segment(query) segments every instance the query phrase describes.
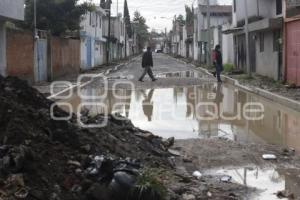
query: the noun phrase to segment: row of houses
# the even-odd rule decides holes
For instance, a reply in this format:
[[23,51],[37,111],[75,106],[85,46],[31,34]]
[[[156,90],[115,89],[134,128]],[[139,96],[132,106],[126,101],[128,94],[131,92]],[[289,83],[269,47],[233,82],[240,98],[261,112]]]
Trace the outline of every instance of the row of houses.
[[46,81],[60,78],[68,75],[77,74],[81,71],[89,70],[100,66],[110,62],[115,62],[138,53],[137,35],[133,29],[130,39],[128,36],[124,19],[121,14],[114,16],[109,16],[108,10],[98,6],[92,11],[81,17],[80,28],[79,34],[75,36],[63,37],[65,38],[51,36],[50,32],[39,30],[37,36],[33,36],[32,31],[15,28],[7,28],[7,22],[24,21],[24,0],[0,0],[0,71],[1,75],[10,75],[19,77],[29,81],[30,83]]
[[[192,59],[202,64],[208,64],[211,52],[216,44],[220,44],[222,47],[224,63],[233,64],[237,70],[242,70],[245,72],[251,72],[259,75],[266,76],[275,80],[284,80],[291,84],[300,85],[300,1],[296,0],[233,0],[232,6],[222,5],[218,5],[217,0],[210,0],[210,7],[207,6],[207,0],[198,0],[198,5],[194,12],[194,23],[192,27],[180,24],[177,20],[173,20],[173,30],[171,31],[170,38],[171,53]],[[249,34],[249,68],[247,68],[247,56],[246,33],[247,29]],[[248,16],[248,26],[246,26],[246,13]],[[210,16],[210,20],[208,22],[208,16]]]

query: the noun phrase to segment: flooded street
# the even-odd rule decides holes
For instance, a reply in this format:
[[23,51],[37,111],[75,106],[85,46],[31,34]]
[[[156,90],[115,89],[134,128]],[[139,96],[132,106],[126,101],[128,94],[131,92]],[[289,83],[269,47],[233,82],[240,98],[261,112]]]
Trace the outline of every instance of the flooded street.
[[[296,197],[300,196],[298,191],[300,180],[298,168],[280,161],[278,166],[274,163],[263,163],[261,155],[270,151],[264,149],[256,149],[256,145],[277,145],[281,148],[291,148],[300,153],[300,113],[281,105],[251,93],[246,92],[229,84],[218,84],[210,77],[197,71],[192,70],[190,66],[179,63],[175,60],[164,56],[155,56],[161,64],[154,68],[159,81],[153,83],[148,80],[141,84],[136,80],[141,70],[137,61],[108,76],[106,90],[102,80],[96,80],[81,88],[68,99],[58,101],[58,103],[69,103],[73,112],[77,113],[87,109],[90,115],[105,114],[120,114],[130,119],[135,126],[164,138],[174,137],[177,141],[176,148],[185,156],[191,157],[192,161],[190,165],[183,164],[190,175],[195,170],[200,170],[204,176],[213,176],[220,182],[223,176],[230,176],[230,183],[246,186],[250,190],[244,194],[245,199],[256,200],[264,200],[277,199],[276,194],[280,191],[291,191]],[[240,146],[235,146],[231,144],[255,145],[253,149]],[[168,68],[166,62],[171,62]],[[283,160],[290,158],[282,156]],[[256,188],[254,195],[252,188]],[[222,140],[211,140],[218,138]]]
[[[102,104],[101,106],[97,105],[87,106],[91,113],[96,114],[104,113],[103,104],[106,108],[108,113],[118,113],[129,118],[136,126],[149,131],[164,138],[173,137],[177,139],[206,138],[222,137],[239,142],[276,144],[293,148],[300,152],[300,135],[298,130],[300,130],[300,113],[294,111],[288,108],[259,97],[240,90],[230,85],[205,84],[200,86],[195,86],[155,89],[143,89],[135,90],[119,89],[113,91],[109,90],[106,98],[94,99],[95,100],[80,99],[77,95],[68,100],[73,106],[75,111],[80,103],[89,103]],[[256,120],[250,121],[245,119],[241,112],[244,105],[251,102],[260,103],[264,106],[264,118],[260,120]],[[207,103],[217,103],[219,109],[221,108],[218,119],[209,120],[201,119],[205,116],[207,111],[215,109],[212,105]],[[100,94],[103,92],[101,88],[88,88],[81,91],[85,94]],[[209,104],[203,106],[201,103]]]

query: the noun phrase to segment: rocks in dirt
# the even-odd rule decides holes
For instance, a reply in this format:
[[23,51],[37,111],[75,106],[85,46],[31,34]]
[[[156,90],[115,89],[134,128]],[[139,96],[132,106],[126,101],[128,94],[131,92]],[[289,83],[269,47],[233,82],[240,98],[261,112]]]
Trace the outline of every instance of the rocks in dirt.
[[87,153],[89,153],[91,150],[91,145],[90,144],[86,144],[86,145],[81,146],[81,149]]
[[295,149],[291,148],[284,148],[283,150],[282,148],[282,153],[280,153],[284,156],[294,156],[295,154]]
[[163,146],[167,149],[168,149],[173,146],[175,142],[175,138],[173,137],[167,139],[162,141]]
[[289,192],[290,191],[284,190],[282,191],[277,192],[276,196],[281,199],[286,198],[291,199],[295,199],[295,198],[294,194]]
[[195,200],[196,198],[194,195],[190,194],[183,194],[182,197],[183,200]]
[[201,172],[197,171],[194,171],[192,175],[194,177],[198,179],[200,179],[202,176]]
[[23,174],[11,174],[2,184],[4,185],[1,185],[1,190],[0,199],[4,198],[8,198],[13,196],[19,199],[24,199],[28,196],[29,192],[29,188],[26,187],[24,181]]
[[222,182],[227,183],[231,182],[232,178],[231,176],[225,175],[226,176],[222,176],[220,180]]
[[0,172],[5,173],[16,173],[20,172],[23,168],[26,162],[27,162],[33,158],[33,154],[31,149],[30,148],[23,145],[18,146],[18,147],[6,145],[2,145],[4,146],[0,146]]

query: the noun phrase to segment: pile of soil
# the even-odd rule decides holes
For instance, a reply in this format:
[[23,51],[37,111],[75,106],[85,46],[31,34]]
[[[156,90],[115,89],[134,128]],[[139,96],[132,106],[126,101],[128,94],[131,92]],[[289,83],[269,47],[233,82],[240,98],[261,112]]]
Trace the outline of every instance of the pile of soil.
[[[97,179],[89,177],[85,172],[94,157],[98,155],[109,157],[111,160],[131,158],[145,166],[150,167],[155,167],[170,168],[169,155],[167,151],[168,144],[160,138],[155,136],[148,132],[134,127],[130,121],[126,120],[121,120],[112,115],[108,117],[108,126],[104,128],[94,129],[84,129],[78,126],[75,122],[75,115],[70,121],[56,121],[51,118],[50,113],[50,107],[54,102],[47,99],[36,90],[31,87],[25,82],[17,78],[11,77],[6,78],[0,77],[0,195],[0,199],[25,199],[56,200],[61,199],[65,200],[104,199],[108,198],[103,193]],[[55,106],[54,113],[55,116],[68,116],[68,113]]]

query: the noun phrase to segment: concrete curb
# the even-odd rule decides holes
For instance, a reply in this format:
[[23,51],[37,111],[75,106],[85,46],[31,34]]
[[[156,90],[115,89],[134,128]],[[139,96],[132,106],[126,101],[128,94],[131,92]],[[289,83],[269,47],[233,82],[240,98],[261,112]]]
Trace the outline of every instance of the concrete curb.
[[94,74],[96,75],[92,77],[92,79],[86,82],[81,84],[77,84],[71,87],[65,89],[55,94],[48,97],[46,98],[52,100],[59,96],[71,90],[74,90],[78,88],[79,87],[83,87],[93,82],[95,79],[100,77],[101,76],[105,75],[105,76],[110,74],[111,73],[118,71],[120,68],[125,66],[131,63],[137,59],[137,58],[141,56],[139,55],[135,57],[134,57],[128,61],[124,63],[122,63],[110,69],[108,69],[104,72],[98,74]]
[[[229,77],[225,75],[222,75],[222,77],[225,81],[225,82],[233,85],[247,92],[252,93],[259,96],[269,100],[273,102],[278,103],[292,109],[297,111],[300,112],[300,102],[283,96],[281,95],[276,94],[260,88],[255,87],[251,88],[247,86],[240,84],[241,83],[237,80]],[[197,69],[197,70],[201,71],[206,74],[212,76],[210,72],[206,69],[201,67],[195,67],[197,66],[191,63],[190,65]],[[188,63],[184,62],[187,64],[190,64]]]

